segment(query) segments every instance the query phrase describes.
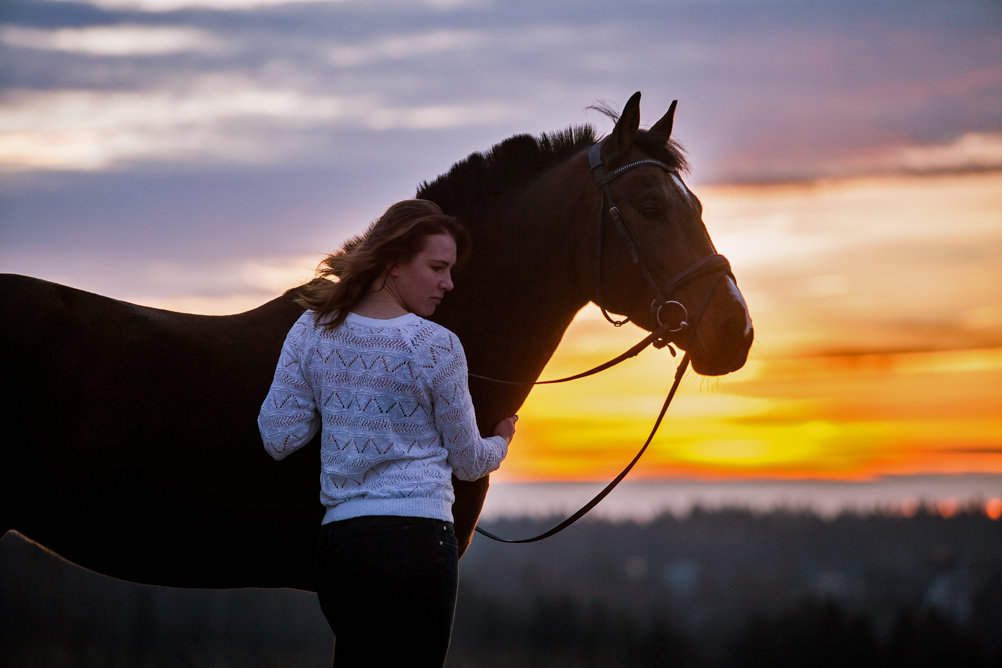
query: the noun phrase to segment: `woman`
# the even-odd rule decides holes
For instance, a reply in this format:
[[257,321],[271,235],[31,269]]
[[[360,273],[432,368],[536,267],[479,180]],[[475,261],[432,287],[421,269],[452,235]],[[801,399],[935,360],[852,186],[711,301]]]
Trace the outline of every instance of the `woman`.
[[469,239],[457,221],[428,200],[410,200],[394,204],[367,232],[321,263],[320,276],[339,280],[314,281],[299,302],[308,309],[290,329],[258,421],[266,450],[280,460],[321,433],[321,500],[326,508],[317,548],[317,588],[321,607],[335,635],[337,666],[443,666],[450,641],[458,583],[458,545],[452,525],[453,475],[462,480],[476,480],[499,468],[514,434],[517,415],[498,422],[491,437],[480,437],[469,392],[465,354],[455,334],[427,319],[453,286],[451,272],[468,254]]

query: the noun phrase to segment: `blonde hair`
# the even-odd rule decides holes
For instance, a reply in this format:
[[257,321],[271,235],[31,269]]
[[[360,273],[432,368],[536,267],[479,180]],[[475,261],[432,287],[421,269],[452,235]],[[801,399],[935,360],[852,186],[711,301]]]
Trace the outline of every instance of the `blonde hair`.
[[305,308],[314,310],[320,319],[327,315],[324,326],[332,330],[342,323],[351,309],[356,306],[376,280],[380,279],[390,266],[409,261],[423,249],[426,237],[438,234],[448,234],[455,240],[457,248],[457,268],[465,261],[470,245],[468,234],[455,217],[445,214],[438,205],[429,200],[413,199],[395,203],[362,234],[346,242],[341,250],[327,256],[319,265],[317,271],[318,279],[303,287],[296,302]]

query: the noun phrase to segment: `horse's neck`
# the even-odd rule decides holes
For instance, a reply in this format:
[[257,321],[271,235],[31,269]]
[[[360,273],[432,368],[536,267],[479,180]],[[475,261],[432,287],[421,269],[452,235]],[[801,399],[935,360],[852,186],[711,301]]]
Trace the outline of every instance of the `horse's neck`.
[[592,190],[579,187],[582,179],[573,173],[576,167],[569,165],[555,170],[515,198],[490,221],[478,221],[474,229],[473,257],[466,277],[460,277],[453,313],[469,330],[460,333],[467,351],[472,372],[507,379],[536,379],[552,355],[575,314],[587,303],[589,296],[582,283],[579,247],[588,245],[578,242],[583,230],[587,235],[587,215],[598,202],[591,202]]

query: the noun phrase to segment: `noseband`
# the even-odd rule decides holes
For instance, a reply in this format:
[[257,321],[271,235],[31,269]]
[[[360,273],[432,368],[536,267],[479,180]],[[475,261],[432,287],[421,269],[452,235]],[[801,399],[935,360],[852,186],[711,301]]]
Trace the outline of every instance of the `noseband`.
[[[679,335],[690,326],[688,311],[682,303],[672,298],[678,290],[689,283],[707,275],[732,275],[728,260],[722,254],[714,253],[704,257],[673,275],[668,274],[658,262],[654,261],[637,241],[624,220],[609,188],[609,184],[624,173],[641,166],[655,166],[673,175],[677,171],[665,163],[654,159],[642,159],[627,164],[607,173],[601,155],[602,142],[591,145],[588,155],[590,168],[601,195],[596,243],[595,280],[596,302],[607,321],[618,327],[630,321],[629,316],[619,321],[613,318],[602,303],[601,290],[602,280],[603,232],[607,214],[626,246],[634,265],[638,267],[653,296],[650,309],[651,320],[655,325],[654,329],[663,333],[654,342],[655,347],[663,347],[669,343],[671,337]],[[673,311],[678,313],[677,326],[671,327],[663,320]]]

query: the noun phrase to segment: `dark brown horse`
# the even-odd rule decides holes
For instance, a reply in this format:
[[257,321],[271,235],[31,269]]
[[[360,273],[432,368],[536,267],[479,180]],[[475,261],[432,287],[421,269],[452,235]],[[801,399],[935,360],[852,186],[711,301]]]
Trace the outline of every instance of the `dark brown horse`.
[[[2,467],[3,529],[16,531],[83,567],[135,582],[194,587],[287,587],[311,589],[311,554],[320,516],[316,448],[310,447],[277,464],[262,449],[255,421],[287,330],[300,313],[292,291],[250,312],[227,316],[199,316],[143,307],[23,276],[6,275],[0,286],[3,352],[9,397],[4,402],[5,460]],[[463,339],[472,372],[507,379],[537,379],[575,314],[591,300],[649,330],[657,328],[658,304],[671,299],[692,311],[706,301],[700,325],[684,341],[696,372],[718,376],[743,366],[753,335],[744,301],[729,274],[694,272],[684,281],[671,281],[716,253],[701,219],[701,205],[677,176],[685,163],[670,136],[674,107],[648,131],[639,131],[639,92],[592,157],[603,164],[593,175],[588,150],[597,141],[592,128],[576,128],[554,135],[512,137],[485,154],[474,154],[417,192],[466,222],[473,238],[474,259],[456,278],[456,287],[435,317]],[[472,389],[482,427],[518,410],[531,388],[472,380]],[[484,481],[457,484],[456,521],[463,549],[469,544],[489,483]],[[614,199],[622,221],[599,212]],[[595,175],[609,188],[603,199]]]

